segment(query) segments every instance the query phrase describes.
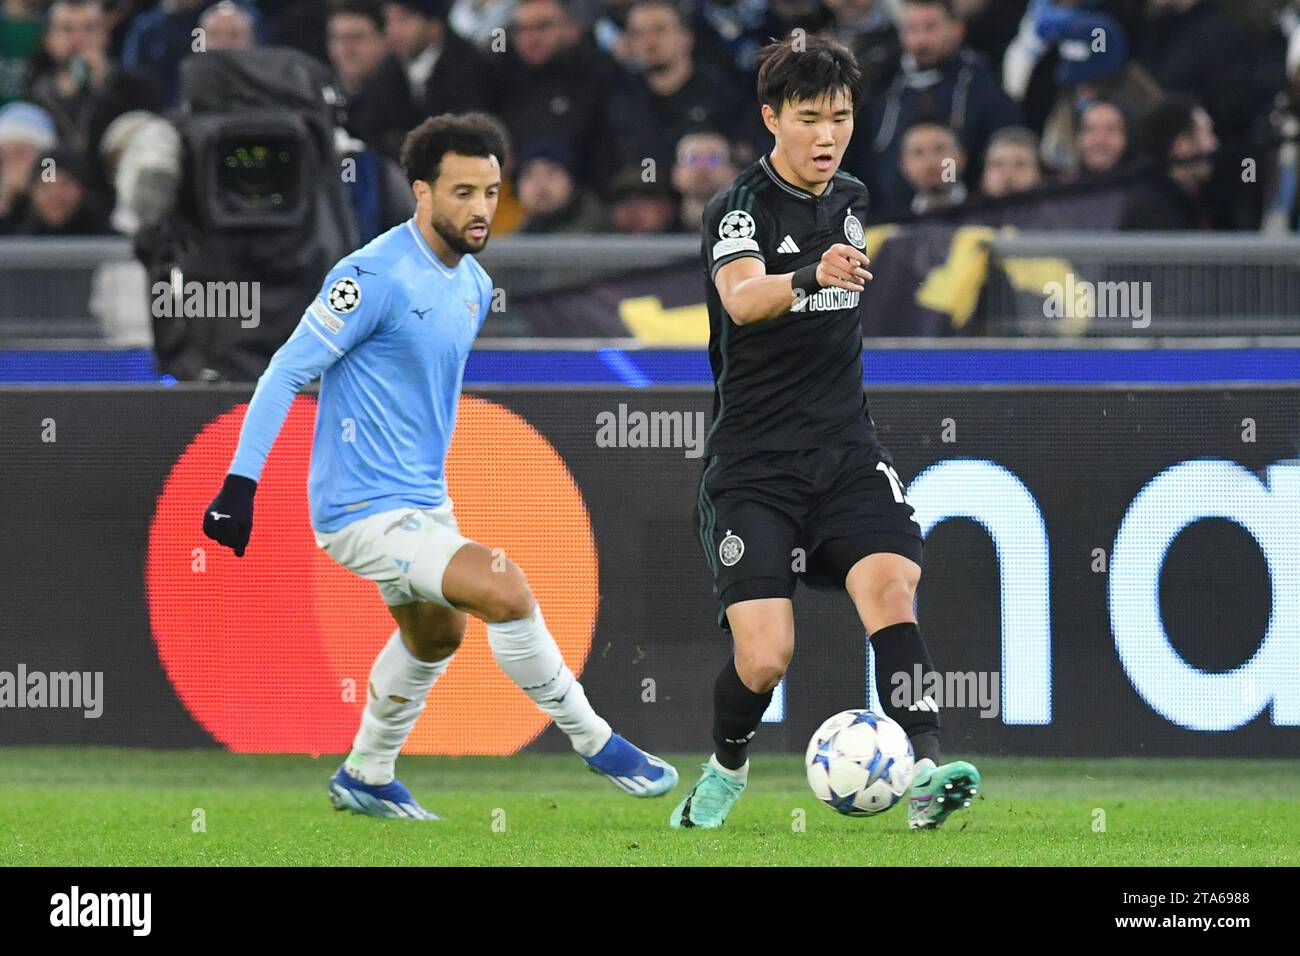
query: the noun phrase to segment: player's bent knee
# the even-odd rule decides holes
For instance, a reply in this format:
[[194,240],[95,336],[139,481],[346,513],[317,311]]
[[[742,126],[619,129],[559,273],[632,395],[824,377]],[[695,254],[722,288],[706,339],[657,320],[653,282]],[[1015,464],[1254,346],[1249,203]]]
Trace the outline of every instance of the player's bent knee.
[[901,576],[887,578],[880,582],[872,591],[872,599],[879,606],[905,605],[910,608],[915,600],[916,583]]
[[519,573],[519,581],[504,582],[493,590],[482,609],[480,615],[486,623],[492,624],[520,620],[530,616],[536,603],[528,585]]
[[400,629],[404,644],[418,659],[426,661],[441,660],[455,652],[463,640],[466,628],[466,617],[462,613],[430,603],[421,602],[389,608]]
[[766,654],[742,659],[738,657],[736,661],[737,673],[748,687],[757,693],[763,693],[773,688],[780,682],[789,666],[790,655],[779,654]]

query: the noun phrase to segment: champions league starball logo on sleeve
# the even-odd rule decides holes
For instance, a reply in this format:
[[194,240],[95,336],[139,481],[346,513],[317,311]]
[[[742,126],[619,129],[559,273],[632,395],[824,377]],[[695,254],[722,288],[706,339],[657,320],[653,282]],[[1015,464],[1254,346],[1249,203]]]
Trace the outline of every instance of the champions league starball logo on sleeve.
[[751,214],[739,209],[730,211],[724,215],[719,225],[719,238],[724,239],[745,239],[752,238],[756,231],[756,226]]
[[357,282],[350,278],[345,277],[337,280],[330,286],[327,295],[328,305],[335,312],[339,314],[346,314],[351,312],[359,305],[361,298],[361,291]]

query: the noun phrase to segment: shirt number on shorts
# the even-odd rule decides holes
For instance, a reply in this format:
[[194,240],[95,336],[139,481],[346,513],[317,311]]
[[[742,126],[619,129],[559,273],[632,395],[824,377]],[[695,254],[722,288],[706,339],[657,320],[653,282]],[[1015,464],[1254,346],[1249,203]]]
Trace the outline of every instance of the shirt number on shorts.
[[884,473],[889,482],[895,501],[902,504],[909,504],[904,493],[902,484],[900,479],[893,467],[883,461],[877,463],[876,469]]

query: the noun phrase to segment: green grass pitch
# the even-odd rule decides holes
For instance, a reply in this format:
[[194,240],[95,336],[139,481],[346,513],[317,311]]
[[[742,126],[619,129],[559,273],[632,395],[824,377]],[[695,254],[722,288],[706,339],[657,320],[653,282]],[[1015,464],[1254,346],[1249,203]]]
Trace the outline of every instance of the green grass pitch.
[[937,832],[909,833],[902,805],[876,818],[846,819],[821,806],[807,789],[799,756],[756,754],[748,791],[722,831],[670,831],[665,823],[672,808],[697,775],[700,756],[671,757],[684,779],[672,796],[653,800],[630,799],[567,755],[527,755],[508,758],[402,758],[400,776],[426,806],[447,818],[443,822],[378,821],[332,810],[325,788],[338,758],[233,755],[218,751],[172,752],[95,749],[0,748],[0,865],[696,865],[1294,865],[1300,862],[1300,761],[975,759],[984,776],[981,798]]

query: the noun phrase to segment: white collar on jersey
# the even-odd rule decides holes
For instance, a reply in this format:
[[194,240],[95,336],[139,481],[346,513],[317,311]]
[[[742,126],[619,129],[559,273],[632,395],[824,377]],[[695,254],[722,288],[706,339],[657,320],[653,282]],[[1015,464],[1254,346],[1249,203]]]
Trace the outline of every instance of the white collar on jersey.
[[826,188],[820,195],[812,193],[787,182],[769,163],[768,154],[760,156],[760,165],[775,184],[790,194],[802,199],[817,199],[830,193],[834,185],[834,179],[828,182]]
[[[406,225],[413,237],[417,246],[431,263],[447,278],[452,278],[457,271],[446,266],[431,249],[415,224],[414,216],[406,221]],[[465,256],[462,256],[460,261],[464,262]],[[456,269],[460,268],[458,263]]]

